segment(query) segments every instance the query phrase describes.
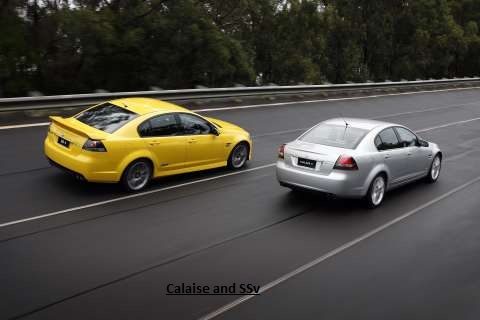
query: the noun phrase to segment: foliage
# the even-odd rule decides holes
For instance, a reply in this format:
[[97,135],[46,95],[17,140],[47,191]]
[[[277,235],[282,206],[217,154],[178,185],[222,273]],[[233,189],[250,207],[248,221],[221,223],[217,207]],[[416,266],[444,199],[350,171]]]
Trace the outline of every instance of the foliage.
[[471,76],[480,74],[480,0],[265,0],[2,0],[0,4],[0,96],[19,96],[35,90],[48,94],[81,93],[102,89],[112,91],[148,90],[152,86],[168,89],[191,88],[200,85],[212,87],[232,86],[237,83],[249,85],[274,83],[285,84],[360,81],[373,80],[377,81],[390,80]]

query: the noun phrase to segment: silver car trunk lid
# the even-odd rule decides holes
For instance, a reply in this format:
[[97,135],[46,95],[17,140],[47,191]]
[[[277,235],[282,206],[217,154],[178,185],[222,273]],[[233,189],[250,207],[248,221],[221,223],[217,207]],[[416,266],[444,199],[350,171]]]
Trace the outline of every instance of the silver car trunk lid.
[[[285,149],[285,161],[287,165],[302,170],[314,172],[320,174],[326,175],[330,174],[333,169],[335,163],[340,155],[345,154],[347,151],[343,148],[334,147],[323,145],[310,143],[297,140],[288,144]],[[308,167],[309,161],[303,161],[302,159],[315,161],[315,167]]]

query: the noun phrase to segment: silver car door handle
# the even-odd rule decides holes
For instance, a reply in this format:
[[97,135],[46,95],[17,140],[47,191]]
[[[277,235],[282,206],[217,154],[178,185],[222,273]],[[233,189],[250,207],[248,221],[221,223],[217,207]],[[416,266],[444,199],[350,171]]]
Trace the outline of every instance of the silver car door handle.
[[388,159],[392,156],[389,154],[385,154],[384,157],[386,159]]

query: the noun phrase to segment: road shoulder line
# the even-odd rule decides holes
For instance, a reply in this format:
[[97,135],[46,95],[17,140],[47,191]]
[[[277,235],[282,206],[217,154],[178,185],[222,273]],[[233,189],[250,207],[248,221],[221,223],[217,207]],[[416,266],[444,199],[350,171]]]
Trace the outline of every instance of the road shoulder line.
[[[8,222],[0,223],[0,229],[6,227],[22,223],[41,219],[81,210],[121,201],[133,198],[135,198],[151,194],[178,188],[190,185],[209,181],[258,170],[275,166],[277,163],[272,163],[239,171],[224,174],[192,181],[170,186],[129,195],[98,202],[75,207],[40,215]],[[471,122],[479,121],[480,117],[471,119],[454,122],[423,129],[417,130],[414,132],[420,133],[434,130]]]
[[[402,221],[426,208],[431,206],[480,181],[480,176],[475,178],[433,199],[422,205],[415,208],[392,220],[368,232],[317,258],[285,274],[261,287],[258,293],[261,294],[302,273],[339,254],[356,245],[368,239],[390,227]],[[199,318],[199,320],[209,320],[221,315],[247,301],[255,297],[251,295],[247,295],[239,298]]]
[[275,163],[260,166],[243,170],[215,176],[192,181],[165,187],[132,194],[107,200],[102,201],[66,209],[53,212],[41,215],[31,217],[8,222],[0,223],[0,228],[2,228],[26,222],[32,221],[63,214],[90,208],[134,198],[182,187],[195,184],[209,181],[214,180],[225,177],[237,175],[254,171],[260,170],[266,168],[273,167]]

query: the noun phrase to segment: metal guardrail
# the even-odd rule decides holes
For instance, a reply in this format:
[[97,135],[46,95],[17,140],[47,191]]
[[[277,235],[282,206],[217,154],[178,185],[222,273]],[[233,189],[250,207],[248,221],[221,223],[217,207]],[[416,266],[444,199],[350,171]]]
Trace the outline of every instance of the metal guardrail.
[[0,112],[11,111],[21,111],[43,109],[90,106],[99,103],[103,101],[126,97],[136,96],[157,98],[168,101],[196,100],[222,98],[229,98],[251,96],[307,94],[318,93],[340,93],[344,92],[365,90],[372,91],[376,89],[404,89],[420,87],[423,88],[431,86],[459,85],[480,82],[480,77],[466,78],[431,80],[403,81],[397,82],[365,83],[338,84],[330,85],[313,85],[279,86],[245,87],[223,88],[211,88],[176,90],[146,91],[84,94],[9,98],[0,98]]

